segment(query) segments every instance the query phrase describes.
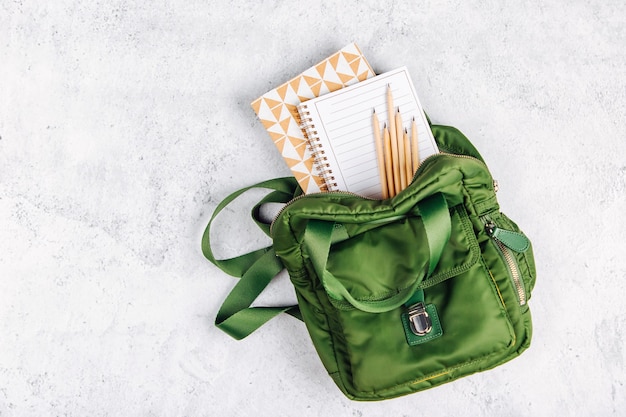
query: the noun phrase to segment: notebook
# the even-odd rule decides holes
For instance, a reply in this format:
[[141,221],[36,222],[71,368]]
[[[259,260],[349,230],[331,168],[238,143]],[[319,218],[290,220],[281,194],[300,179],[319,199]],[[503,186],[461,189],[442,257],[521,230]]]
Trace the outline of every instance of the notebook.
[[287,82],[268,92],[252,102],[252,106],[268,133],[305,193],[320,192],[324,186],[323,178],[316,172],[313,156],[309,148],[307,139],[300,126],[301,122],[296,107],[299,104],[308,100],[370,78],[375,75],[372,69],[356,44],[352,43]]
[[312,99],[298,106],[304,126],[309,135],[310,140],[315,142],[314,155],[322,169],[321,175],[328,190],[348,191],[372,198],[381,198],[382,190],[372,124],[372,112],[374,108],[381,122],[389,120],[386,99],[387,86],[390,85],[394,100],[394,108],[400,110],[404,126],[409,132],[413,116],[416,120],[419,142],[419,162],[439,151],[418,98],[406,67],[402,67],[335,92]]

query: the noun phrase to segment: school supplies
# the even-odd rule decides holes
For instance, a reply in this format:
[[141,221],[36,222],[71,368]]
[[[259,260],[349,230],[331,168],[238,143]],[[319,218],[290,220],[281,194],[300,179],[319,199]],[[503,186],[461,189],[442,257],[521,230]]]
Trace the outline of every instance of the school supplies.
[[406,67],[402,67],[337,91],[310,100],[297,106],[303,127],[310,142],[310,147],[324,184],[319,188],[325,191],[349,191],[366,197],[379,199],[384,198],[378,156],[376,150],[376,137],[373,133],[372,108],[380,120],[387,120],[391,145],[395,189],[394,195],[398,193],[410,183],[412,176],[407,174],[406,165],[407,156],[404,132],[411,128],[414,118],[417,135],[420,161],[438,152],[437,146],[418,98]]
[[323,184],[323,178],[315,172],[313,155],[310,150],[308,141],[300,126],[300,119],[295,106],[310,99],[345,87],[374,76],[374,72],[356,44],[352,43],[297,76],[266,93],[251,103],[254,110],[295,177],[305,193],[318,192]]

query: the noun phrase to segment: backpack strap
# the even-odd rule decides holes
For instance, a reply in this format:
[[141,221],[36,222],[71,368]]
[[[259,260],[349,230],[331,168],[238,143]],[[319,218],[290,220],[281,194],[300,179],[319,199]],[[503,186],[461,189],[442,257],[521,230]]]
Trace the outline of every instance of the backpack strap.
[[257,250],[229,259],[216,259],[211,248],[210,237],[210,228],[215,218],[228,204],[247,191],[254,188],[264,188],[274,190],[266,196],[253,207],[251,215],[253,219],[263,232],[269,235],[269,225],[260,218],[260,208],[263,204],[271,202],[280,203],[286,203],[302,192],[295,178],[291,177],[285,177],[265,181],[249,187],[244,188],[226,197],[215,209],[202,237],[202,250],[205,257],[215,265],[230,275],[241,278],[224,301],[218,312],[215,322],[216,326],[237,340],[243,339],[272,318],[281,313],[285,312],[297,318],[302,319],[297,305],[277,307],[249,307],[252,303],[276,275],[283,269],[283,265],[276,256],[272,246]]

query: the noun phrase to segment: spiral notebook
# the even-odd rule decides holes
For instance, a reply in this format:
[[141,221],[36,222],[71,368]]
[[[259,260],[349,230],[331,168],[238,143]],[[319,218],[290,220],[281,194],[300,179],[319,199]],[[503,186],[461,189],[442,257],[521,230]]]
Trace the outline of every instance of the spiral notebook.
[[307,101],[297,107],[305,130],[310,141],[316,163],[319,167],[325,183],[323,188],[332,191],[348,191],[372,198],[381,198],[382,190],[372,124],[372,110],[374,109],[381,120],[389,120],[386,99],[387,86],[390,85],[394,98],[394,104],[401,114],[404,128],[409,129],[414,117],[418,133],[420,162],[439,151],[406,67],[401,67],[337,91]]
[[356,44],[351,43],[292,79],[271,90],[255,100],[251,104],[262,123],[301,187],[305,193],[319,192],[324,185],[323,179],[316,171],[313,157],[309,148],[309,143],[300,126],[300,121],[296,106],[312,98],[326,94],[370,78],[375,75],[369,64]]

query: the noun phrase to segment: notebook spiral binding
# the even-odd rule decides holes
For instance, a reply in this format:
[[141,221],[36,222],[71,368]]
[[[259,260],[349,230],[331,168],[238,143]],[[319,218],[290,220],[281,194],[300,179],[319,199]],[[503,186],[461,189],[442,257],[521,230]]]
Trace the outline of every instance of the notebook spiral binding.
[[308,140],[308,148],[312,155],[314,162],[316,173],[323,179],[324,184],[320,187],[321,191],[334,191],[338,186],[328,163],[328,159],[325,155],[325,151],[319,140],[319,136],[314,124],[312,124],[312,119],[308,117],[311,113],[307,111],[307,104],[303,104],[297,107],[300,118],[300,123],[299,125]]

